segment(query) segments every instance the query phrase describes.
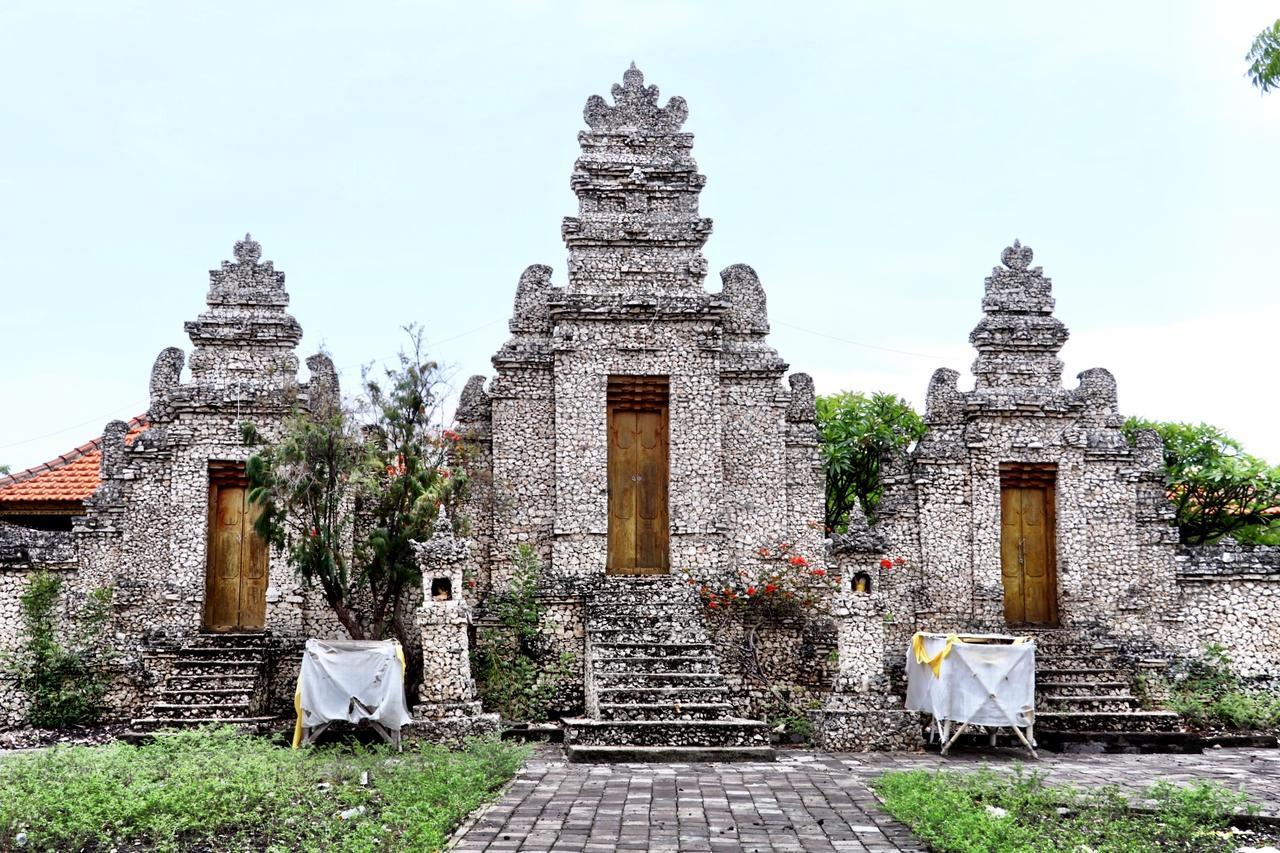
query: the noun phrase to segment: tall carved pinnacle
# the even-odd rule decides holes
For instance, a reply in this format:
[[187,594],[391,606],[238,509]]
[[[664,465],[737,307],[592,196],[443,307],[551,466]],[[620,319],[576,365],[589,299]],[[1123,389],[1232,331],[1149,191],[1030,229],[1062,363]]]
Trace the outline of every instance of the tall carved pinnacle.
[[598,94],[589,98],[584,109],[584,118],[591,130],[608,132],[633,130],[656,133],[671,133],[679,131],[688,115],[687,103],[680,97],[671,97],[664,109],[658,106],[659,89],[656,85],[644,86],[644,74],[632,62],[628,70],[624,72],[622,85],[614,84],[611,90],[615,103],[612,107]]
[[985,315],[969,336],[979,355],[973,366],[977,389],[995,389],[1007,391],[1020,388],[1048,390],[1061,388],[1062,363],[1056,356],[1068,337],[1068,330],[1053,314],[1052,283],[1040,267],[1029,266],[1034,256],[1032,249],[1015,240],[1012,246],[1006,247],[1001,254],[1002,266],[996,266],[986,280],[982,309]]

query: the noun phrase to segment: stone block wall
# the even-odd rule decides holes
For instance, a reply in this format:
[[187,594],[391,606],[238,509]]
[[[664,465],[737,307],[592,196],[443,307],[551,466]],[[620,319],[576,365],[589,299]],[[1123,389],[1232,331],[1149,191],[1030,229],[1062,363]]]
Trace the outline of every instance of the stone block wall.
[[1199,655],[1210,643],[1224,646],[1238,674],[1274,679],[1280,671],[1280,560],[1280,547],[1241,545],[1229,539],[1213,545],[1180,548],[1177,557],[1178,615],[1181,621],[1174,624],[1169,643],[1190,655]]

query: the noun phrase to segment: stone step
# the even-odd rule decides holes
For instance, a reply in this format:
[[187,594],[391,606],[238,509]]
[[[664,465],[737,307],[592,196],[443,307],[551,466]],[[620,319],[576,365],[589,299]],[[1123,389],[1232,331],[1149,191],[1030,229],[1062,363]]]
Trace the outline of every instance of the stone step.
[[269,647],[274,644],[274,636],[269,632],[200,632],[188,639],[186,643],[187,647],[199,647],[222,646],[242,647],[251,646],[261,648]]
[[613,672],[601,671],[592,671],[597,690],[617,688],[650,689],[674,688],[678,689],[687,687],[693,689],[723,687],[725,678],[718,672],[681,672],[659,671],[644,672],[628,671]]
[[166,729],[188,729],[208,725],[212,726],[225,725],[260,730],[281,725],[282,721],[278,717],[244,715],[239,717],[163,717],[155,716],[132,720],[131,727],[134,733],[152,733]]
[[657,703],[600,703],[598,709],[600,720],[714,720],[731,718],[733,714],[733,706],[727,702],[697,703],[681,703],[673,701]]
[[690,703],[723,701],[727,695],[727,687],[720,685],[695,687],[677,687],[673,686],[641,688],[635,687],[619,687],[596,688],[596,695],[602,703],[615,704],[641,704],[671,702]]
[[1064,669],[1100,668],[1118,669],[1123,668],[1111,653],[1097,653],[1071,654],[1050,656],[1037,654],[1037,669],[1059,670]]
[[262,647],[250,646],[233,646],[212,645],[208,646],[185,646],[176,653],[177,660],[204,660],[208,659],[252,661],[261,662],[265,656],[265,651]]
[[1050,683],[1041,683],[1037,685],[1037,693],[1044,697],[1097,696],[1125,697],[1129,695],[1130,686],[1128,682],[1119,680],[1105,681],[1062,681]]
[[658,627],[650,625],[638,628],[620,629],[593,626],[586,631],[592,644],[636,643],[680,643],[707,644],[709,639],[705,630],[700,626],[693,625]]
[[165,689],[176,691],[220,689],[239,689],[252,691],[255,685],[256,679],[253,675],[233,675],[209,674],[205,675],[170,675],[165,683]]
[[776,760],[776,751],[770,746],[674,746],[582,745],[569,745],[566,751],[567,760],[574,763],[686,763],[704,762],[711,763],[740,761],[745,762],[771,762]]
[[680,671],[711,673],[718,672],[718,661],[713,655],[701,656],[685,656],[671,655],[659,657],[649,656],[638,656],[626,657],[597,655],[592,659],[594,673],[644,672],[648,673],[667,672],[673,669]]
[[232,703],[248,705],[252,700],[253,689],[208,689],[204,688],[184,690],[173,689],[167,685],[164,691],[165,704],[178,705],[218,705]]
[[1042,669],[1038,667],[1036,674],[1037,685],[1046,685],[1066,682],[1070,683],[1087,682],[1110,682],[1123,680],[1123,676],[1118,670],[1111,668],[1050,668]]
[[769,733],[767,727],[759,721],[736,718],[712,720],[637,720],[633,721],[599,720],[583,718],[564,718],[565,740],[567,745],[662,746],[768,746]]
[[682,656],[705,657],[711,653],[711,646],[707,643],[664,642],[660,643],[638,642],[615,642],[613,643],[595,643],[592,647],[597,657],[678,657]]
[[185,676],[207,674],[235,675],[246,676],[256,676],[263,667],[263,663],[259,661],[209,658],[210,659],[176,659],[173,664],[173,670],[175,674]]
[[1045,710],[1089,712],[1125,712],[1138,709],[1136,697],[1127,694],[1119,696],[1094,695],[1080,696],[1040,696],[1040,704]]
[[249,716],[249,702],[220,702],[216,703],[190,704],[156,703],[153,708],[153,715],[159,718],[170,719],[237,719]]
[[1088,732],[1178,732],[1184,730],[1180,716],[1171,711],[1085,712],[1083,711],[1040,711],[1036,715],[1036,728],[1051,731]]

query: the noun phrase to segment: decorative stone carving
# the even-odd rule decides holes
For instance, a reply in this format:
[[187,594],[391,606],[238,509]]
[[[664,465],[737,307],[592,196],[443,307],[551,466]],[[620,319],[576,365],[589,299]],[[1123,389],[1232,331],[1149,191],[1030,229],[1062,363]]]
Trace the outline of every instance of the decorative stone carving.
[[460,424],[476,424],[490,421],[492,414],[492,402],[485,389],[485,377],[481,375],[474,375],[469,378],[460,395],[455,417]]
[[615,105],[610,107],[602,96],[594,95],[589,98],[584,109],[584,118],[591,130],[605,132],[636,131],[658,133],[668,133],[680,130],[688,114],[687,104],[682,97],[671,97],[664,109],[657,106],[659,91],[656,85],[645,86],[643,74],[633,62],[623,76],[623,85],[614,84],[611,90]]
[[816,422],[816,396],[814,382],[811,376],[806,373],[797,372],[790,375],[788,379],[791,390],[791,395],[786,414],[786,419],[793,423],[806,423],[810,424]]
[[176,347],[168,347],[160,352],[153,363],[150,380],[150,406],[149,415],[152,420],[157,420],[163,416],[167,395],[179,385],[181,372],[185,361],[184,351]]
[[769,330],[766,295],[757,275],[753,268],[745,264],[734,264],[721,271],[722,287],[721,298],[730,303],[730,309],[725,321],[726,329],[732,332],[751,332],[766,334]]
[[341,395],[338,375],[330,356],[324,353],[317,353],[307,358],[306,363],[311,376],[308,386],[309,407],[313,413],[322,416],[337,410],[341,404]]

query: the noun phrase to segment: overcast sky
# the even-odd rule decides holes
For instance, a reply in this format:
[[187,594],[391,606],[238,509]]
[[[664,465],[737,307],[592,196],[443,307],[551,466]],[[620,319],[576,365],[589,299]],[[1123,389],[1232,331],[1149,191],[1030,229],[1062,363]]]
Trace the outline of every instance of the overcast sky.
[[1213,421],[1242,439],[1249,449],[1280,462],[1277,393],[1280,94],[1262,98],[1243,75],[1250,39],[1280,13],[1274,2],[879,3],[601,2],[448,3],[5,2],[0,9],[0,372],[0,461],[20,470],[96,436],[107,421],[144,412],[151,361],[167,345],[191,350],[181,324],[202,311],[208,273],[249,230],[286,277],[293,311],[305,330],[302,355],[326,347],[352,389],[362,363],[394,355],[402,323],[422,322],[436,357],[464,377],[492,371],[488,358],[503,341],[517,278],[528,263],[548,263],[565,283],[560,218],[577,213],[568,182],[587,96],[607,93],[633,59],[666,97],[685,96],[700,169],[709,177],[701,209],[716,222],[706,253],[712,273],[739,261],[755,266],[768,292],[774,344],[793,367],[814,374],[820,390],[890,390],[920,405],[935,367],[968,368],[984,278],[1014,237],[1030,245],[1054,284],[1058,315],[1073,332],[1063,354],[1068,386],[1080,370],[1101,365],[1116,373],[1123,412],[1155,418]]

